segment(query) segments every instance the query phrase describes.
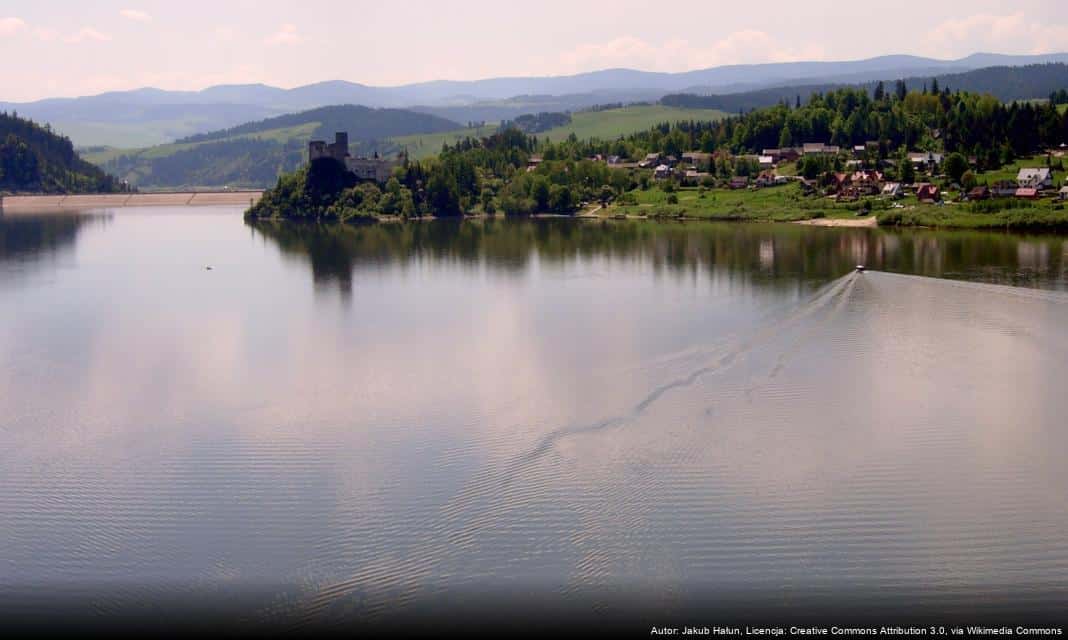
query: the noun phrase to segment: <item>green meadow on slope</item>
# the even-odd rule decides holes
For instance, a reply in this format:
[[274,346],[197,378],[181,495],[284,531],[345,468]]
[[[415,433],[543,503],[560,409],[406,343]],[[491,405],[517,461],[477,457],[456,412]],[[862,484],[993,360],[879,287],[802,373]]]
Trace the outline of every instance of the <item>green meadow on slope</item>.
[[374,109],[352,105],[339,105],[279,116],[218,131],[195,135],[172,143],[137,149],[92,148],[85,150],[85,159],[138,187],[160,188],[219,187],[223,186],[262,187],[272,185],[280,174],[292,171],[305,161],[307,142],[314,138],[332,139],[335,131],[348,131],[354,152],[363,153],[394,148],[388,137],[409,134],[433,134],[456,129],[456,123],[433,115],[398,109]]
[[[571,123],[536,134],[539,139],[547,139],[554,142],[563,140],[573,133],[580,140],[594,138],[605,140],[648,129],[658,124],[685,121],[711,121],[721,119],[727,115],[722,110],[679,108],[656,105],[636,105],[613,109],[577,112],[573,114]],[[495,132],[497,125],[488,125],[475,129],[464,129],[431,135],[417,135],[392,138],[399,147],[406,148],[413,159],[422,159],[440,153],[443,142],[452,144],[466,137],[483,137]]]

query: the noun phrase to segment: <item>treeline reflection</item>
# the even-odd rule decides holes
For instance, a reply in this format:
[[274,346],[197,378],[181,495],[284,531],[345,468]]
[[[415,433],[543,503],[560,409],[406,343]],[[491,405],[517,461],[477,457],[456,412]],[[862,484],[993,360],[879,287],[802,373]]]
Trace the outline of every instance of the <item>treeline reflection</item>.
[[274,241],[284,254],[308,261],[316,284],[336,283],[344,293],[351,288],[353,273],[359,269],[401,266],[427,261],[479,268],[484,265],[500,273],[524,274],[535,260],[540,265],[564,265],[571,261],[601,259],[647,265],[655,271],[684,275],[703,270],[714,276],[738,277],[759,286],[796,286],[798,282],[827,281],[847,273],[859,263],[873,269],[928,276],[1057,289],[1066,289],[1068,244],[1058,236],[1023,236],[999,233],[920,230],[902,231],[853,228],[822,228],[783,224],[703,223],[668,223],[648,221],[586,221],[559,219],[440,221],[411,224],[343,225],[274,221],[246,221],[254,233]]
[[5,214],[0,211],[0,262],[12,260],[30,260],[54,254],[74,247],[79,231],[87,226],[106,223],[111,220],[111,213],[60,212],[37,214]]

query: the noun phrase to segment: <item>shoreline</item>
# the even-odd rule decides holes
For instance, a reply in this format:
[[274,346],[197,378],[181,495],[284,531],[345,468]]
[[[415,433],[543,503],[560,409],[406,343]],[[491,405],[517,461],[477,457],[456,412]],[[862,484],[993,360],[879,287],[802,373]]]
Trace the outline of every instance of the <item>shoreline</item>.
[[793,224],[797,224],[809,226],[830,227],[867,228],[875,228],[879,226],[878,221],[876,216],[872,215],[867,217],[857,218],[816,218],[805,220],[794,221]]
[[0,211],[53,211],[108,207],[169,206],[217,206],[236,205],[249,206],[261,198],[265,191],[223,191],[217,192],[184,192],[101,194],[13,195],[0,197]]

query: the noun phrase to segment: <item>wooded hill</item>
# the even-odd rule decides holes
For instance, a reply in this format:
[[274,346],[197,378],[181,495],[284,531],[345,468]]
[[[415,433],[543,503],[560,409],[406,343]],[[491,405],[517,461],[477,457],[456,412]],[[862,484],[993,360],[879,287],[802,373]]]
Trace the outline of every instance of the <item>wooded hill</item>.
[[303,125],[314,122],[318,125],[311,133],[313,137],[331,137],[335,131],[348,131],[351,140],[374,140],[413,134],[428,134],[454,130],[461,127],[458,123],[434,115],[401,109],[376,109],[355,105],[338,105],[319,108],[248,123],[227,129],[195,135],[177,140],[178,144],[220,140]]
[[[1045,98],[1055,91],[1068,87],[1068,63],[1027,65],[1020,67],[1000,66],[959,73],[909,77],[901,80],[908,91],[920,91],[934,82],[951,90],[991,95],[1004,102]],[[862,88],[873,94],[880,82],[867,82],[860,84],[822,83],[777,87],[739,93],[712,95],[686,93],[665,95],[660,101],[662,105],[678,107],[716,109],[734,113],[767,107],[782,103],[795,104],[799,100],[806,101],[814,94],[822,94],[846,87]],[[882,84],[893,84],[892,79]]]
[[331,139],[336,131],[348,131],[354,153],[368,154],[395,150],[396,146],[387,138],[410,135],[431,135],[460,128],[457,123],[433,115],[398,109],[376,109],[353,105],[340,105],[314,109],[249,123],[227,129],[188,137],[171,144],[132,150],[97,149],[86,155],[93,162],[141,187],[213,187],[228,186],[259,187],[273,184],[280,175],[294,170],[305,161],[308,140],[316,138]]
[[0,191],[20,192],[73,193],[113,192],[120,190],[120,184],[110,175],[79,157],[69,139],[58,135],[52,131],[49,125],[40,125],[30,120],[21,118],[14,114],[0,113]]

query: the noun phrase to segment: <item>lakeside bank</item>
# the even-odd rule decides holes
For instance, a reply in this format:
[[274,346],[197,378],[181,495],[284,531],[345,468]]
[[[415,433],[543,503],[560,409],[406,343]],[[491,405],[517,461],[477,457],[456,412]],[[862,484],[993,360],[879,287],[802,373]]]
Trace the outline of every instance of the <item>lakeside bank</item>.
[[120,194],[44,195],[17,195],[0,197],[0,211],[37,211],[100,208],[106,207],[111,208],[153,206],[253,206],[262,196],[264,191],[224,191],[218,192],[124,193]]

